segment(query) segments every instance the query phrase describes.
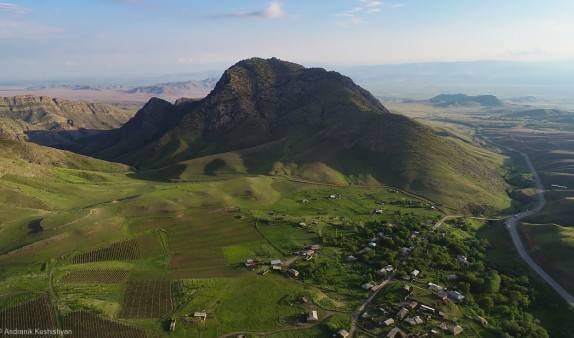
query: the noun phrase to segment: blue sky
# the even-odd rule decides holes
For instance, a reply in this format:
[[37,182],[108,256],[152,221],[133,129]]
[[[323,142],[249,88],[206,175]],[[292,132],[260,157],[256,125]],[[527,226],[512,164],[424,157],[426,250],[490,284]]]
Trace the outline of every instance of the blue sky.
[[209,0],[0,0],[0,72],[4,79],[35,79],[147,75],[198,71],[223,68],[241,59],[253,56],[274,56],[310,65],[355,65],[420,62],[481,60],[485,59],[539,61],[558,60],[574,60],[574,1],[568,0],[283,0]]

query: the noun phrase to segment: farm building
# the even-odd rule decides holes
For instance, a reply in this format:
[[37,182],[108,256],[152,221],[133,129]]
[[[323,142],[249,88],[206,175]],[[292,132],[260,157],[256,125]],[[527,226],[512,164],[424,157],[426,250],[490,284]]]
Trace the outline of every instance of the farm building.
[[270,261],[270,264],[273,266],[281,265],[282,263],[283,262],[279,259],[274,259]]

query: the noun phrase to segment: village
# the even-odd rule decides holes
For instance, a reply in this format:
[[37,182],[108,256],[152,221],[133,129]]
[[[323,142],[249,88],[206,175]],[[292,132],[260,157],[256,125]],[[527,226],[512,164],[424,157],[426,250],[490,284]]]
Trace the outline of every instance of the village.
[[[404,246],[389,245],[396,237],[392,234],[400,225],[392,223],[376,223],[376,229],[369,229],[370,236],[365,238],[365,233],[353,234],[357,241],[362,241],[364,245],[358,245],[356,250],[340,258],[348,266],[360,265],[362,270],[367,269],[369,278],[362,283],[355,286],[367,293],[367,299],[372,299],[370,303],[366,302],[363,310],[358,312],[356,327],[341,327],[332,335],[344,338],[349,337],[358,330],[378,336],[389,337],[459,335],[464,332],[464,328],[458,320],[442,311],[443,307],[463,305],[466,296],[455,287],[445,287],[434,281],[426,281],[424,270],[425,266],[409,269],[409,264],[405,264],[419,245],[423,245],[428,241],[427,235],[438,230],[437,226],[442,220],[436,222],[428,220],[421,224],[417,224],[411,231],[410,226],[401,227],[401,240],[404,236]],[[299,262],[309,262],[321,256],[322,245],[334,245],[324,240],[322,244],[312,244],[297,248],[291,252],[291,256],[285,259],[274,258],[268,259],[249,258],[245,260],[244,267],[252,272],[264,275],[271,273],[281,274],[286,278],[302,281],[308,276],[297,269]],[[302,296],[297,300],[302,304],[306,304],[309,310],[299,316],[299,325],[317,325],[322,317],[321,308],[312,306],[306,297]],[[435,210],[435,206],[424,202],[393,202],[394,205],[404,205]],[[303,220],[291,226],[307,230],[313,226],[319,224],[319,220],[312,220],[309,225]],[[468,257],[459,254],[455,259],[462,268],[469,264]],[[375,217],[384,214],[384,202],[374,209],[371,214]],[[384,289],[396,289],[391,302],[385,297]],[[383,256],[395,257],[382,266],[377,258]],[[448,275],[447,280],[454,283],[459,277],[453,273]],[[488,325],[486,319],[478,316],[474,319],[484,326]],[[332,194],[325,198],[335,201],[339,196]],[[309,199],[302,199],[300,203],[309,204]],[[419,297],[421,290],[425,293],[425,297]],[[403,230],[408,228],[408,234]]]
[[[507,297],[498,294],[501,283],[509,283],[516,290],[522,288],[521,281],[493,270],[486,265],[484,253],[488,244],[473,233],[484,221],[469,221],[458,216],[445,216],[433,204],[426,202],[413,202],[389,198],[386,202],[375,199],[375,206],[357,218],[329,213],[319,216],[294,216],[275,210],[261,212],[257,219],[258,229],[281,254],[247,256],[236,268],[242,272],[263,278],[278,278],[300,285],[304,291],[292,294],[283,302],[297,314],[288,318],[288,325],[301,329],[317,329],[334,337],[388,337],[475,336],[479,332],[492,330],[491,315],[486,309],[493,309],[492,300],[496,298],[506,301]],[[321,208],[345,202],[345,197],[337,194],[300,198],[298,203],[308,209],[321,202]],[[207,310],[199,308],[181,318],[172,318],[167,324],[170,331],[175,330],[178,320],[202,326],[211,314]],[[235,337],[251,337],[245,333],[238,333]]]

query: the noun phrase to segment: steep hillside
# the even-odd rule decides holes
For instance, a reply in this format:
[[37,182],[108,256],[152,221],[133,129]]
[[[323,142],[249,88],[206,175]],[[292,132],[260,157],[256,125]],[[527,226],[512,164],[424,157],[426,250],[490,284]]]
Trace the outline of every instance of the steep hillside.
[[[242,167],[242,172],[281,175],[339,184],[390,184],[422,194],[459,208],[482,209],[472,205],[507,207],[504,183],[500,180],[498,171],[503,160],[495,155],[451,139],[435,135],[434,130],[401,115],[391,114],[378,100],[347,77],[321,69],[308,68],[276,59],[250,59],[238,63],[226,71],[211,94],[201,101],[172,105],[165,101],[153,100],[125,126],[104,136],[108,142],[101,142],[102,137],[97,137],[82,151],[101,158],[127,163],[151,172],[156,178],[179,179],[190,164],[197,170],[198,165],[187,161],[217,154],[226,154],[205,163],[205,171],[234,171],[233,167]],[[234,158],[233,164],[228,163],[228,158]]]
[[97,130],[118,128],[133,115],[132,111],[119,108],[104,104],[82,102],[57,99],[43,96],[27,96],[0,97],[0,133],[4,138],[21,139],[33,138],[40,143],[51,143],[52,132],[63,131],[70,131],[84,129],[93,129]]
[[43,177],[50,176],[52,169],[56,168],[108,172],[119,172],[128,170],[126,165],[111,163],[69,152],[41,146],[27,142],[23,142],[3,139],[0,138],[0,178],[6,175],[22,176],[27,177]]

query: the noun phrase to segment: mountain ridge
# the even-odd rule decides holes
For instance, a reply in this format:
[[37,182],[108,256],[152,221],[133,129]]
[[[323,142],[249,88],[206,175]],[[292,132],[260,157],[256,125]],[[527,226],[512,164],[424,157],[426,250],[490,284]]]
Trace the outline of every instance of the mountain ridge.
[[[213,158],[202,166],[204,173],[216,167],[233,168],[233,161],[247,173],[310,178],[344,184],[367,183],[392,185],[462,207],[471,207],[459,198],[463,194],[480,205],[505,204],[504,184],[497,174],[502,162],[500,157],[437,135],[432,129],[404,116],[390,113],[374,96],[343,75],[317,68],[309,68],[276,59],[253,58],[239,62],[227,70],[207,97],[198,101],[183,101],[175,105],[159,99],[152,99],[123,127],[93,137],[76,151],[103,159],[125,163],[136,167],[141,171],[154,172],[157,179],[181,179],[192,161],[207,157]],[[457,184],[464,188],[451,187]]]

